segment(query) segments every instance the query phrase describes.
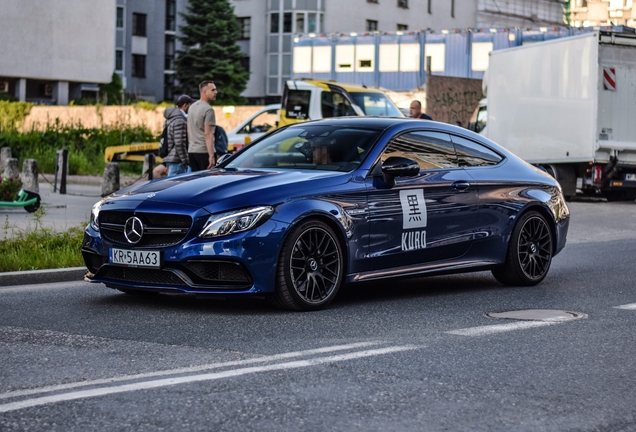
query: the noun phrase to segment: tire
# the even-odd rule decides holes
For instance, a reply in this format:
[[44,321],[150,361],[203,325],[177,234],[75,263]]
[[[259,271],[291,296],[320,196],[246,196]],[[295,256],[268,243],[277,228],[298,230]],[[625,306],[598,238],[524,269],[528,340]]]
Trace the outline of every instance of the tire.
[[36,201],[34,204],[25,206],[24,208],[27,212],[32,213],[36,211],[40,208],[40,197],[38,196]]
[[505,285],[522,286],[532,286],[541,282],[548,273],[553,255],[553,237],[549,225],[544,216],[534,210],[523,214],[513,229],[508,246],[505,263],[499,268],[492,270],[494,277],[501,283]]
[[270,298],[270,302],[277,307],[290,310],[303,311],[319,310],[327,306],[335,297],[342,283],[344,272],[344,268],[342,247],[334,231],[324,222],[312,219],[301,223],[289,234],[282,247],[278,262],[277,273],[277,281],[275,291]]

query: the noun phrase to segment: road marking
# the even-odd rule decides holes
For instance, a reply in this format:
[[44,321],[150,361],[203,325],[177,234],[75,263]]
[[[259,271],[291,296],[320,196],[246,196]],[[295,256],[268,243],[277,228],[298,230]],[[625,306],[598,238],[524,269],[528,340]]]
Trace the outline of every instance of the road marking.
[[445,333],[463,336],[480,336],[505,332],[553,325],[562,323],[565,321],[555,320],[553,321],[529,321],[515,322],[504,324],[485,326],[481,326],[455,330],[445,332]]
[[617,306],[613,307],[617,309],[632,310],[636,310],[636,303],[631,303],[633,304],[628,304]]
[[0,405],[0,413],[12,411],[54,403],[128,392],[158,388],[183,384],[215,380],[262,372],[276,371],[294,369],[373,356],[381,355],[421,348],[421,346],[405,345],[367,350],[318,358],[268,365],[248,367],[218,372],[187,376],[145,381],[134,383],[65,393],[29,399]]
[[240,366],[257,363],[271,362],[310,355],[321,354],[360,348],[364,348],[382,343],[378,341],[372,341],[370,342],[364,342],[339,345],[301,351],[290,352],[242,360],[214,363],[184,368],[173,369],[129,375],[64,384],[47,386],[31,389],[19,390],[0,394],[0,399],[5,399],[9,398],[39,394],[82,387],[114,383],[117,382],[137,380],[161,376],[184,374],[228,367]]

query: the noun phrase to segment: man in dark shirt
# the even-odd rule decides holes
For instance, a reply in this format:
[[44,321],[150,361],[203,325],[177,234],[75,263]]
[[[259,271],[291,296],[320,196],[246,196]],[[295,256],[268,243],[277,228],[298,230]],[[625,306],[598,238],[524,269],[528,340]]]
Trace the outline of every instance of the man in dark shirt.
[[421,103],[417,100],[413,100],[410,105],[409,112],[411,118],[417,118],[421,119],[432,120],[432,117],[422,112],[421,107]]

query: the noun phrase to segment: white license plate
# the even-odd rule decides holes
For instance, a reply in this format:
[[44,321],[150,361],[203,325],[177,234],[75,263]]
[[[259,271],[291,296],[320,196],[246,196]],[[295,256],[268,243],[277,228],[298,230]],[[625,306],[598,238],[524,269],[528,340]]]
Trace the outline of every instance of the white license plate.
[[627,173],[629,174],[625,174],[625,181],[636,181],[636,174],[635,174]]
[[160,251],[151,251],[131,250],[112,248],[110,250],[109,263],[124,265],[132,267],[150,267],[159,268],[161,263],[160,258]]

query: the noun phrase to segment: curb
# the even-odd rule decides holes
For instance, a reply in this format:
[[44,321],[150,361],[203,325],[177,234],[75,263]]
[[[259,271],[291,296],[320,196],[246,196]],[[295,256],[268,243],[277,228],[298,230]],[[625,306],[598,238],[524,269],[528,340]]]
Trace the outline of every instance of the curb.
[[48,283],[61,282],[82,281],[87,270],[85,267],[73,267],[71,268],[38,270],[28,271],[6,272],[0,273],[0,287]]

